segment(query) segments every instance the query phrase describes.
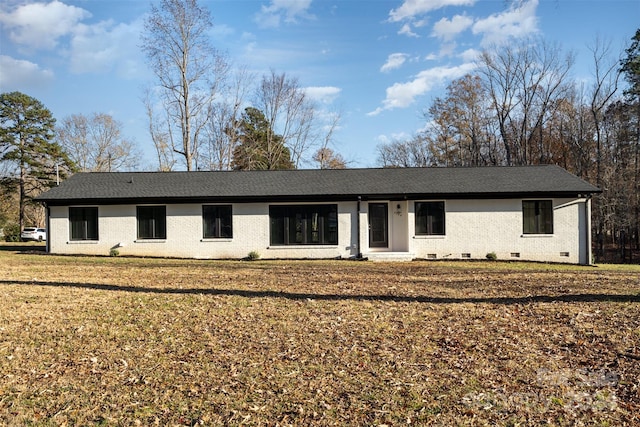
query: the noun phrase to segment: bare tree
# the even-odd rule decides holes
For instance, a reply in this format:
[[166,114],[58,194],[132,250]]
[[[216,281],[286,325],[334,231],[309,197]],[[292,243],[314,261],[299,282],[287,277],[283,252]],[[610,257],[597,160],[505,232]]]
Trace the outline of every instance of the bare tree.
[[209,11],[199,5],[197,0],[161,0],[159,7],[152,5],[142,38],[142,49],[158,80],[160,98],[167,116],[167,127],[165,131],[173,150],[183,157],[186,169],[192,170],[198,157],[199,139],[209,117],[208,113],[221,81],[226,75],[228,67],[225,59],[211,45],[208,34],[213,25]]
[[597,185],[601,186],[601,129],[604,110],[611,102],[618,88],[619,73],[618,69],[619,59],[611,57],[611,47],[610,42],[604,42],[600,39],[596,38],[593,44],[588,46],[593,58],[593,74],[594,79],[590,96],[590,108],[595,128],[596,141]]
[[143,98],[148,121],[148,128],[150,136],[154,145],[158,162],[158,170],[163,172],[172,171],[176,163],[171,139],[172,135],[170,131],[170,124],[164,119],[165,115],[158,115],[153,105],[152,99],[150,95],[150,90],[147,89]]
[[479,76],[467,75],[450,83],[447,89],[447,95],[443,98],[436,98],[429,109],[424,115],[429,125],[426,132],[433,161],[437,164],[447,166],[477,166],[489,164],[493,164],[497,161],[496,154],[491,145],[490,121],[484,88]]
[[326,115],[327,119],[326,123],[322,128],[322,146],[314,153],[313,160],[318,163],[319,169],[343,169],[347,168],[347,162],[344,157],[329,147],[333,142],[334,133],[338,129],[342,115],[338,112],[333,112]]
[[567,82],[568,74],[574,61],[573,53],[562,55],[560,48],[556,45],[536,40],[523,40],[519,44],[485,51],[481,55],[479,68],[498,123],[499,134],[504,146],[507,165],[542,163],[546,161],[540,158],[543,127],[550,114],[555,100],[563,96],[568,87]]
[[[606,109],[610,104],[618,88],[619,73],[618,69],[619,59],[611,57],[611,47],[610,42],[605,42],[597,37],[593,43],[588,46],[593,58],[593,82],[589,98],[589,107],[595,132],[596,156],[596,185],[601,188],[603,183],[602,177],[603,148],[602,128]],[[602,196],[597,198],[595,209],[595,222],[597,249],[596,255],[600,260],[604,254],[604,208],[605,204]]]
[[135,144],[121,135],[121,124],[108,114],[100,113],[95,113],[88,117],[82,114],[72,115],[63,119],[61,125],[57,127],[56,132],[59,143],[65,150],[81,171],[111,171],[134,170],[138,165],[139,153]]
[[313,160],[317,162],[320,169],[347,169],[347,163],[345,159],[340,154],[335,152],[331,149],[326,147],[321,147],[323,148],[318,149],[314,155]]
[[426,167],[431,166],[432,162],[429,147],[429,143],[424,135],[417,135],[412,138],[404,141],[395,140],[389,143],[381,144],[377,146],[378,156],[378,164],[384,167]]
[[585,103],[585,84],[574,85],[564,97],[557,99],[552,109],[554,113],[547,121],[544,131],[544,139],[543,143],[544,149],[543,157],[549,160],[549,162],[561,166],[582,178],[587,180],[591,177],[594,155],[593,125],[590,112]]
[[235,71],[234,75],[222,86],[218,97],[209,110],[209,118],[205,131],[207,143],[202,147],[200,165],[206,169],[213,170],[228,170],[232,169],[234,151],[239,141],[239,127],[250,87],[255,77],[244,66]]
[[300,166],[303,156],[311,146],[316,143],[319,137],[316,131],[316,111],[314,103],[310,100],[295,78],[289,78],[285,73],[277,74],[272,69],[270,74],[263,77],[256,91],[255,102],[256,108],[263,112],[272,132],[267,138],[267,145],[279,143],[273,138],[277,135],[283,138],[284,145],[291,151],[291,158],[296,168]]

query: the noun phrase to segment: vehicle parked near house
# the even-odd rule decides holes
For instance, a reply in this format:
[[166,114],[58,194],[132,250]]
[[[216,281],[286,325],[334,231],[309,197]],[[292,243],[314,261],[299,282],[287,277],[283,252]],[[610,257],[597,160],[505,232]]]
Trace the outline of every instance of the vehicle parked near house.
[[25,227],[21,233],[21,239],[24,241],[47,241],[47,233],[46,229],[42,228],[30,227]]

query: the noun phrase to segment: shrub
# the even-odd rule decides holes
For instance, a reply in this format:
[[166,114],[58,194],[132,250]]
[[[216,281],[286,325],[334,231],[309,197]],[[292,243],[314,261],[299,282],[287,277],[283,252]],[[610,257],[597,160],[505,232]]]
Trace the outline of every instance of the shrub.
[[111,248],[109,254],[112,258],[113,257],[119,256],[119,250],[116,248]]
[[4,238],[6,242],[18,242],[22,239],[20,239],[20,234],[21,230],[20,229],[19,224],[14,223],[10,223],[6,225],[5,226],[3,230],[4,234]]
[[260,254],[256,251],[252,251],[248,253],[247,260],[252,261],[258,260],[260,258]]
[[491,252],[486,254],[486,258],[491,261],[493,261],[497,260],[497,256],[495,252]]

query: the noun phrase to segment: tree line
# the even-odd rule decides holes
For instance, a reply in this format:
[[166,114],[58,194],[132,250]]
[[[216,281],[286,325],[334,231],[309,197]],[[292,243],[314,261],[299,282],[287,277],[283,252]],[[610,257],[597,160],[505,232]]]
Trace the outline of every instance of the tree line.
[[150,132],[160,170],[171,170],[176,167],[183,167],[187,170],[272,169],[298,168],[308,160],[310,150],[316,150],[313,159],[322,167],[346,167],[346,162],[330,148],[331,138],[340,118],[338,113],[333,113],[327,121],[296,79],[274,70],[258,79],[244,67],[233,67],[229,59],[212,45],[208,34],[213,25],[210,11],[194,0],[163,0],[157,5],[152,5],[142,36],[142,49],[150,67],[155,72],[155,83],[146,90],[144,97]]
[[[640,249],[640,31],[638,30],[627,49],[620,54],[613,51],[610,44],[598,39],[590,45],[592,81],[587,83],[572,80],[573,54],[563,52],[558,45],[539,40],[525,40],[519,43],[485,50],[480,56],[475,73],[450,82],[444,96],[435,98],[423,114],[426,125],[424,131],[408,139],[395,141],[377,146],[378,163],[384,167],[417,167],[440,166],[452,167],[556,164],[599,187],[603,191],[593,198],[593,223],[597,259],[631,260],[633,252]],[[607,253],[606,248],[615,248],[615,253]],[[622,90],[625,80],[628,86]]]
[[[447,167],[557,164],[603,189],[593,200],[594,226],[597,257],[604,260],[607,247],[616,246],[618,260],[630,259],[632,250],[640,251],[640,29],[624,52],[615,52],[610,44],[598,39],[590,45],[592,81],[584,84],[570,78],[575,55],[539,38],[487,49],[479,57],[476,72],[449,83],[444,96],[436,98],[424,112],[425,130],[410,138],[377,146],[380,167]],[[212,45],[208,35],[213,25],[210,12],[195,0],[164,0],[151,6],[142,35],[142,50],[155,76],[154,83],[145,90],[142,100],[146,111],[149,137],[153,144],[157,170],[206,170],[289,169],[311,164],[321,168],[344,168],[348,163],[330,147],[341,117],[338,113],[323,114],[294,77],[272,70],[258,79],[244,67],[236,67]],[[140,170],[140,147],[122,135],[121,124],[105,113],[66,116],[57,127],[51,113],[39,101],[19,92],[0,94],[0,228],[11,219],[21,227],[44,223],[43,211],[30,200],[53,183],[77,171]]]
[[[345,168],[347,162],[330,147],[333,133],[340,120],[339,113],[332,113],[328,121],[295,78],[273,71],[259,79],[242,67],[233,68],[227,58],[213,47],[208,36],[213,24],[210,12],[195,0],[163,0],[157,5],[152,5],[142,35],[142,50],[156,76],[155,84],[146,89],[142,100],[147,113],[149,135],[155,149],[158,170],[209,170],[292,169],[311,162],[322,168]],[[65,118],[57,125],[51,113],[40,101],[20,92],[0,93],[0,230],[11,224],[13,238],[27,225],[44,226],[44,210],[32,199],[74,172],[103,172],[148,169],[148,165],[140,165],[141,151],[137,144],[122,134],[122,124],[105,113],[75,114]]]

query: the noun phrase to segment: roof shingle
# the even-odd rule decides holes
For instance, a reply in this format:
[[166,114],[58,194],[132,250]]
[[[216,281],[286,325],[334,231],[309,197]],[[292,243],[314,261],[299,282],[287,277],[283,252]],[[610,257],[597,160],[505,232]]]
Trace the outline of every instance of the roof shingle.
[[596,193],[600,190],[558,166],[452,168],[409,168],[375,169],[256,171],[163,172],[78,173],[40,196],[36,199],[51,204],[80,203],[113,203],[206,200],[250,201],[263,200],[355,200],[359,195],[365,199],[386,198],[422,198],[427,197],[474,198],[553,195],[558,196]]

